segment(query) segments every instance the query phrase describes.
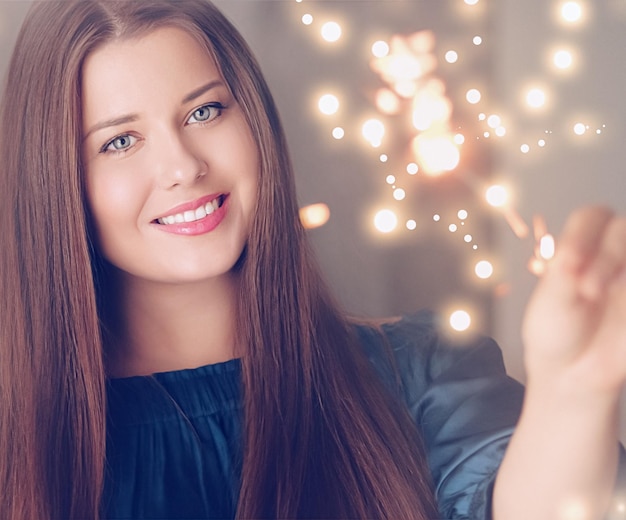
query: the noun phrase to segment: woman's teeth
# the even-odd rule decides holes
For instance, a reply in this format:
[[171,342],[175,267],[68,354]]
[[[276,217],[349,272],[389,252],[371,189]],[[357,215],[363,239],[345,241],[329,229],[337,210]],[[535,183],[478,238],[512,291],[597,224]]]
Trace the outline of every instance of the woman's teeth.
[[216,210],[220,208],[223,202],[223,196],[220,196],[215,199],[200,207],[195,210],[190,210],[160,218],[156,221],[160,224],[168,224],[187,223],[202,219]]

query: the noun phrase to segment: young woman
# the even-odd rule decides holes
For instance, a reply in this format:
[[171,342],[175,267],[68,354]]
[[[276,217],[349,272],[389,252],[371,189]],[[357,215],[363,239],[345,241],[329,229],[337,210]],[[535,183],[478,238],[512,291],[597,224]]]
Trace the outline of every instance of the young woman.
[[593,519],[608,509],[618,461],[615,427],[618,395],[626,377],[624,339],[626,222],[597,207],[575,214],[564,233],[560,252],[530,304],[525,329],[530,383],[519,425],[507,450],[522,404],[521,387],[505,375],[498,348],[487,338],[462,347],[448,344],[427,312],[376,327],[352,322],[340,312],[322,283],[299,222],[292,173],[276,109],[257,65],[240,35],[206,0],[151,1],[64,0],[35,4],[21,31],[10,66],[0,119],[1,190],[0,336],[0,517],[9,519],[78,518],[377,518],[556,519],[577,508]]

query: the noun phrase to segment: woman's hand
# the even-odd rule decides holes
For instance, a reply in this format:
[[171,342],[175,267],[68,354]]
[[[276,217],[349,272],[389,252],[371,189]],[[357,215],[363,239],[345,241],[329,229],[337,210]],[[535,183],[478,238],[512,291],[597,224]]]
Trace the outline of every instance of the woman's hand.
[[560,376],[575,378],[581,390],[607,393],[617,398],[626,378],[626,219],[617,217],[605,208],[591,207],[577,211],[569,218],[557,246],[557,253],[537,287],[527,308],[523,331],[526,367],[530,384],[554,380]]
[[527,376],[527,387],[522,414],[506,453],[496,481],[493,503],[493,520],[601,520],[608,510],[617,506],[612,500],[618,461],[617,429],[620,392],[626,379],[626,220],[605,209],[596,207],[579,210],[571,216],[557,245],[557,253],[540,281],[528,305],[523,330]]

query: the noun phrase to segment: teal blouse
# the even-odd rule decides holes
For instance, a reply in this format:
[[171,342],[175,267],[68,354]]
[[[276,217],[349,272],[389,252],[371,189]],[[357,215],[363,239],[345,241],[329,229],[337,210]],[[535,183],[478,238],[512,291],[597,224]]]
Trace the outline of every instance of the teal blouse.
[[[192,369],[108,381],[108,432],[106,484],[102,505],[103,517],[110,519],[186,519],[233,518],[236,510],[239,477],[241,473],[241,414],[240,361],[236,360]],[[461,345],[441,334],[433,313],[421,312],[381,326],[393,353],[393,364],[376,330],[366,325],[357,326],[366,353],[385,385],[405,403],[423,437],[442,519],[490,520],[491,486],[521,409],[523,390],[521,385],[506,375],[500,350],[493,340],[481,336]]]

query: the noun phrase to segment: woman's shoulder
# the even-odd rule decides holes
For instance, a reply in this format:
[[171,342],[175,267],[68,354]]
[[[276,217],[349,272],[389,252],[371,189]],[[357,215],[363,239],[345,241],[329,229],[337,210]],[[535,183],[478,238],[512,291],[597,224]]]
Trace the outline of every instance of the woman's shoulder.
[[495,341],[490,337],[470,332],[455,333],[450,327],[446,327],[442,316],[430,310],[422,310],[389,319],[354,322],[361,343],[368,358],[387,385],[400,388],[408,402],[418,400],[434,382],[475,379],[480,378],[507,377],[501,350]]

